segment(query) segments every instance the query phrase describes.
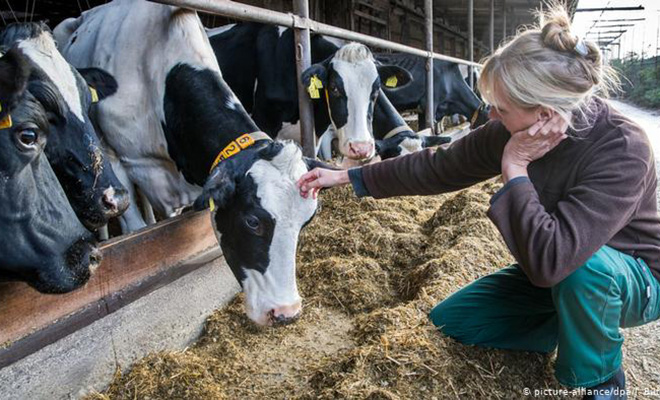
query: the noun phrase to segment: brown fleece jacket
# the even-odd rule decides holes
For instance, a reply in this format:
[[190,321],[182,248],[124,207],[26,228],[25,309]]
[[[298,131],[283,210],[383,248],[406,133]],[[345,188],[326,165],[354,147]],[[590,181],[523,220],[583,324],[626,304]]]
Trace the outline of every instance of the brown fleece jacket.
[[[660,218],[657,211],[656,192],[657,181],[654,157],[649,141],[642,129],[601,99],[594,99],[591,104],[593,120],[589,128],[570,130],[569,137],[540,159],[528,166],[529,179],[523,177],[511,180],[492,198],[488,216],[501,232],[508,247],[533,284],[544,287],[554,286],[584,263],[602,246],[606,245],[645,261],[656,278],[660,281]],[[498,121],[491,121],[451,145],[448,149],[428,150],[370,165],[351,172],[351,180],[358,194],[368,194],[376,198],[406,195],[429,195],[459,190],[500,174],[503,149],[511,135]]]

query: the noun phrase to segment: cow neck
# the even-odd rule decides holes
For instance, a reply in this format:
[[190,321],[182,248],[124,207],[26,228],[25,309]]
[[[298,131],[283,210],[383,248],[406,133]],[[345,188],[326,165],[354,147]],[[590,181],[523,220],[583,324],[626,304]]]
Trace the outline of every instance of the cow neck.
[[219,72],[208,69],[200,69],[184,64],[178,64],[167,75],[164,103],[164,130],[170,155],[186,179],[191,183],[203,185],[208,175],[209,169],[218,155],[237,139],[243,135],[260,131],[236,97],[223,80]]
[[381,88],[375,105],[373,121],[373,133],[375,139],[386,139],[393,136],[398,133],[411,130],[384,93]]

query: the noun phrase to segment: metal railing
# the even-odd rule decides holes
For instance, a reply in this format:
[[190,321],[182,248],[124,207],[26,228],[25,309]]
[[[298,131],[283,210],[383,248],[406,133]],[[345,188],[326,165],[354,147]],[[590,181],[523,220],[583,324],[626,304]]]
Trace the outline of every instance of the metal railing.
[[[298,73],[310,66],[311,62],[311,53],[309,37],[310,32],[335,37],[341,39],[360,42],[370,46],[423,57],[429,60],[436,59],[467,65],[471,67],[482,67],[479,63],[437,53],[430,48],[424,50],[359,33],[315,21],[308,17],[309,0],[294,0],[294,8],[296,14],[279,12],[226,0],[149,0],[158,3],[181,7],[241,20],[278,25],[296,29],[297,67]],[[302,83],[298,80],[301,127],[301,138],[304,151],[307,156],[314,156],[314,145],[313,118],[310,100],[302,87]],[[433,28],[431,11],[432,7],[432,0],[425,0],[427,13],[426,18],[426,45],[432,45]],[[427,73],[427,90],[433,87],[433,73]],[[433,116],[433,104],[432,99],[427,104],[427,114]],[[469,48],[473,49],[473,43],[468,43]]]

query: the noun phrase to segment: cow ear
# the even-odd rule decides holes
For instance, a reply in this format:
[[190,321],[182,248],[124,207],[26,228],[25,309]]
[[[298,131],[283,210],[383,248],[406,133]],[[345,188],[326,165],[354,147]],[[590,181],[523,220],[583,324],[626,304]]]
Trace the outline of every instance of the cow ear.
[[332,165],[319,160],[315,158],[303,157],[305,163],[307,167],[308,172],[309,171],[315,168],[321,168],[333,170],[338,170],[340,169]]
[[317,99],[321,97],[320,93],[327,84],[327,67],[325,61],[311,66],[301,74],[301,80],[311,98],[313,99]]
[[385,87],[391,89],[404,87],[405,86],[412,82],[413,78],[409,71],[403,68],[393,65],[379,65],[377,67],[380,78]]
[[92,96],[94,101],[99,101],[117,92],[118,85],[117,82],[113,76],[104,70],[97,68],[84,68],[82,69],[78,69],[78,71],[90,87],[94,89],[92,93],[96,92],[96,98],[94,98],[94,93]]
[[421,136],[422,140],[422,148],[437,146],[451,142],[451,138],[447,137],[439,136]]
[[209,208],[213,211],[216,209],[224,209],[229,203],[234,196],[236,189],[236,176],[233,164],[231,160],[225,160],[218,165],[207,180],[203,188],[202,194],[194,201],[194,209],[200,211]]
[[3,118],[16,104],[25,92],[31,70],[28,62],[21,52],[17,47],[13,47],[0,58],[0,105],[2,109],[0,112],[0,118]]

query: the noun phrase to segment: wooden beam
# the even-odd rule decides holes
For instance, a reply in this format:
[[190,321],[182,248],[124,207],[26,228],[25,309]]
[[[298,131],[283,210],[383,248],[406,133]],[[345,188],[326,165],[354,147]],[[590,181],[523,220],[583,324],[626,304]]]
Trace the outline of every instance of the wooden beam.
[[[210,222],[209,211],[186,214],[158,223],[131,234],[112,239],[102,245],[101,249],[104,259],[95,274],[85,286],[71,293],[59,295],[40,294],[24,283],[13,282],[0,284],[0,319],[2,323],[0,332],[0,365],[17,359],[17,354],[22,357],[69,334],[74,330],[87,325],[125,305],[128,298],[120,294],[130,289],[142,294],[146,288],[159,283],[153,278],[169,279],[177,274],[170,270],[183,266],[187,260],[205,252],[216,251],[215,258],[219,256],[217,240]],[[71,324],[61,323],[55,329],[49,327],[56,321],[62,321],[81,312],[83,316]],[[47,336],[40,332],[50,332]]]
[[358,10],[357,10],[353,13],[357,16],[364,19],[374,22],[383,26],[387,26],[388,25],[387,21]]

